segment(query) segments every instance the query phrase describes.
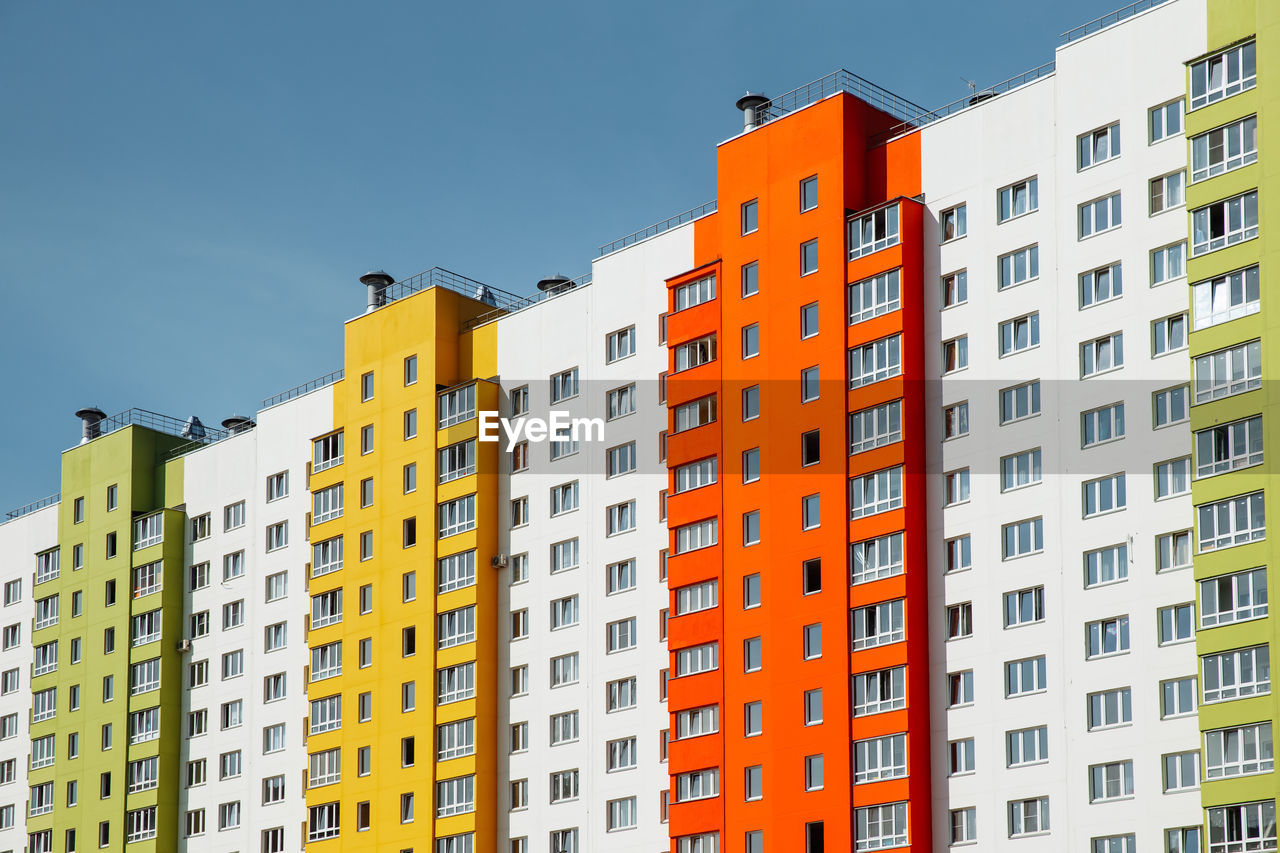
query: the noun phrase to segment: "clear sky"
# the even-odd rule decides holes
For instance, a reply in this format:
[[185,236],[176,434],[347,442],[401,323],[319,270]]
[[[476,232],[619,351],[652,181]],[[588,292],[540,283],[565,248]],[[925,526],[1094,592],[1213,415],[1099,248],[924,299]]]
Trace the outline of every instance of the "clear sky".
[[1114,9],[1121,0],[1039,3],[1022,0],[863,0],[507,2],[243,2],[0,0],[0,312],[5,320],[0,335],[0,513],[59,489],[59,453],[79,440],[75,409],[94,404],[111,414],[135,406],[216,424],[231,413],[253,414],[262,398],[342,366],[341,322],[364,309],[358,275],[380,266],[399,279],[438,265],[522,294],[549,273],[584,274],[599,245],[714,198],[714,145],[742,128],[733,101],[747,89],[777,95],[842,67],[929,108],[967,95],[966,78],[985,87],[1051,60],[1059,33]]

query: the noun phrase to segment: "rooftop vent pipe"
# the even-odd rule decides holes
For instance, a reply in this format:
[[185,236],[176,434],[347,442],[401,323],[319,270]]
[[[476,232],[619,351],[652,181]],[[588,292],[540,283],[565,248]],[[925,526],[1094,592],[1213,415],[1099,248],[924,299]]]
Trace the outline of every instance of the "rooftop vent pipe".
[[101,422],[106,419],[106,413],[95,407],[87,407],[76,411],[75,415],[82,420],[82,438],[79,444],[84,444],[101,435]]
[[236,415],[232,415],[221,422],[222,427],[228,431],[232,435],[247,431],[255,427],[256,423],[251,419],[247,417]]
[[543,279],[537,282],[537,288],[544,293],[555,294],[563,292],[573,288],[575,286],[572,280],[565,276],[560,274],[554,274]]
[[757,118],[758,110],[770,102],[769,98],[762,94],[749,92],[737,100],[736,107],[743,112],[744,120],[744,132],[753,129],[759,125]]
[[395,282],[392,276],[381,270],[375,270],[367,273],[360,277],[360,282],[367,286],[367,313],[382,307],[386,304],[386,288]]

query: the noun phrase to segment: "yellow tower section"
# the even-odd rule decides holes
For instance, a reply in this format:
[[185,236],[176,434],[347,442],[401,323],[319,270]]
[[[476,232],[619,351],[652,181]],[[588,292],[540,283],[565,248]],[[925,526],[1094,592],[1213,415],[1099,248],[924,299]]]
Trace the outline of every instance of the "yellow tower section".
[[415,851],[419,853],[489,853],[496,849],[497,691],[497,573],[490,567],[497,548],[497,443],[478,442],[477,411],[498,410],[495,323],[463,333],[462,325],[493,308],[438,285],[395,300],[345,324],[345,378],[334,386],[335,433],[316,437],[308,487],[312,491],[309,645],[306,796],[308,848],[318,851]]

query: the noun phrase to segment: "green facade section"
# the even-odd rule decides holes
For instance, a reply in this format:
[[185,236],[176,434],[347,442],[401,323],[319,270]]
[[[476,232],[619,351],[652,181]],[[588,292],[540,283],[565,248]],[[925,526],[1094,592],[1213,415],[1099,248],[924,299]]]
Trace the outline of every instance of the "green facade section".
[[[1255,162],[1188,185],[1186,196],[1191,235],[1194,242],[1196,210],[1256,190],[1258,197],[1258,236],[1189,259],[1187,268],[1194,304],[1194,285],[1255,265],[1259,265],[1260,311],[1192,331],[1189,342],[1192,358],[1253,341],[1261,341],[1261,384],[1259,388],[1197,405],[1191,409],[1192,433],[1261,415],[1264,463],[1194,481],[1192,492],[1197,511],[1197,536],[1203,533],[1200,506],[1262,491],[1266,517],[1265,538],[1194,555],[1198,611],[1203,619],[1206,605],[1198,582],[1253,569],[1265,568],[1267,589],[1272,598],[1280,584],[1280,486],[1275,485],[1270,467],[1280,460],[1280,384],[1272,380],[1280,374],[1280,308],[1276,274],[1280,267],[1280,107],[1280,5],[1275,0],[1208,0],[1207,54],[1188,63],[1188,108],[1191,100],[1195,63],[1255,39],[1256,86],[1186,113],[1189,164],[1195,137],[1256,115],[1258,155]],[[1278,648],[1280,621],[1271,609],[1266,616],[1197,630],[1202,698],[1205,685],[1205,656],[1255,647]],[[1199,705],[1199,724],[1202,732],[1269,722],[1274,732],[1280,730],[1280,694],[1271,689],[1262,694]],[[1274,771],[1202,780],[1201,795],[1204,809],[1276,799],[1280,783]],[[1205,851],[1231,833],[1206,810]],[[1207,768],[1208,748],[1202,736],[1202,768]]]
[[[164,461],[184,440],[137,426],[128,426],[64,452],[58,530],[60,565],[58,576],[34,586],[37,601],[58,596],[58,622],[34,632],[35,646],[57,642],[57,670],[32,677],[32,692],[56,689],[56,716],[32,724],[31,740],[54,736],[54,762],[30,771],[31,791],[52,782],[52,810],[28,818],[28,833],[34,836],[46,832],[50,851],[125,850],[130,812],[155,807],[154,838],[128,843],[129,851],[174,850],[179,830],[180,752],[183,732],[182,655],[176,645],[183,635],[184,513],[182,509],[182,461]],[[131,743],[131,714],[158,707],[158,735]],[[156,757],[155,785],[129,793],[130,764]],[[159,687],[132,694],[132,665],[154,660],[146,688],[158,667]],[[135,549],[135,522],[151,517],[161,541]],[[147,635],[158,638],[134,645],[134,634],[148,624]]]

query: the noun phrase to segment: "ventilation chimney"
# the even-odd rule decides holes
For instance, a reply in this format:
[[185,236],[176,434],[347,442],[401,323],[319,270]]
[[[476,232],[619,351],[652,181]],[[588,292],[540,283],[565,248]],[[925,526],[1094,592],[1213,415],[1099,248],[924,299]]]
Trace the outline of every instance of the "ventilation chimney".
[[221,422],[222,427],[228,431],[232,435],[248,431],[257,425],[251,418],[237,415],[232,415]]
[[753,129],[759,125],[758,117],[758,110],[770,102],[768,98],[762,94],[748,92],[736,102],[737,109],[743,112],[744,120],[744,132]]
[[79,444],[84,444],[101,435],[101,422],[107,417],[103,411],[95,407],[87,407],[77,411],[75,415],[82,420],[82,438]]
[[572,280],[565,276],[560,274],[555,274],[537,282],[537,288],[542,292],[554,295],[576,287]]
[[392,276],[381,270],[371,271],[360,277],[360,282],[366,286],[368,292],[366,313],[370,312],[384,306],[386,302],[386,288],[395,282]]

